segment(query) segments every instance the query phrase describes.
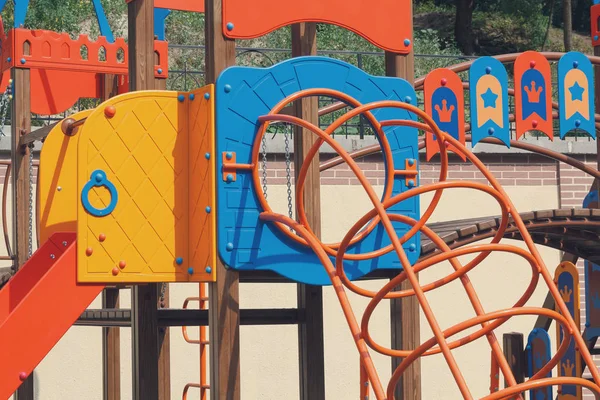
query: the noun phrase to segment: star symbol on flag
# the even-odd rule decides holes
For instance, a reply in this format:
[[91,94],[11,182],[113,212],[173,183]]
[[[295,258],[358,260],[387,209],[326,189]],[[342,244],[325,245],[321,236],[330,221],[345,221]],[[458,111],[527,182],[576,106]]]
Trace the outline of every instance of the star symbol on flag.
[[486,92],[481,95],[482,100],[483,98],[484,104],[484,108],[496,108],[496,102],[499,96],[492,91],[489,87]]
[[576,100],[583,101],[583,94],[585,90],[585,88],[579,85],[579,82],[575,82],[575,84],[569,88],[573,102],[574,101]]

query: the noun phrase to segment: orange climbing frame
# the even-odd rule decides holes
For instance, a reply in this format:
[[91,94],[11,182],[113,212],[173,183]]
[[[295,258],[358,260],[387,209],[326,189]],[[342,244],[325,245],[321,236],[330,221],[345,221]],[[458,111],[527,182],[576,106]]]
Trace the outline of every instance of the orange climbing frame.
[[[490,394],[484,399],[501,399],[517,396],[532,388],[569,384],[587,388],[600,399],[600,375],[581,335],[529,234],[520,216],[504,190],[480,160],[463,145],[437,127],[431,117],[410,104],[394,101],[384,101],[363,105],[345,94],[330,90],[312,89],[299,92],[281,101],[269,114],[259,118],[262,126],[255,140],[251,167],[255,185],[260,185],[258,152],[262,138],[271,122],[278,121],[299,126],[317,135],[318,139],[309,152],[298,175],[296,198],[299,222],[273,212],[259,190],[259,200],[264,210],[261,219],[278,225],[292,240],[311,247],[327,270],[360,355],[361,383],[369,381],[376,399],[393,399],[395,389],[403,372],[419,357],[442,353],[464,399],[473,398],[451,350],[483,337],[490,343],[492,357]],[[349,119],[362,114],[371,122],[379,137],[383,153],[388,155],[390,148],[381,129],[387,126],[410,126],[434,134],[441,150],[441,166],[439,182],[418,187],[392,197],[387,191],[381,199],[372,188],[354,160],[330,135]],[[332,147],[350,167],[368,195],[374,208],[360,219],[347,233],[340,244],[324,244],[315,236],[305,215],[303,191],[309,165],[323,143]],[[497,201],[502,211],[502,222],[491,243],[474,245],[451,250],[439,236],[425,225],[438,205],[444,189],[467,188],[486,193]],[[501,348],[494,331],[512,317],[522,315],[542,315],[554,319],[566,333],[553,358],[539,371],[526,382],[517,384]],[[490,312],[485,311],[467,275],[493,252],[511,253],[521,257],[530,264],[532,275],[528,288],[512,308]],[[415,295],[435,336],[414,349],[395,350],[377,343],[370,335],[369,322],[374,310],[383,299],[403,298]],[[443,331],[424,294],[458,279],[462,283],[477,316]],[[370,259],[392,251],[396,252],[404,270],[378,291],[369,291],[348,280],[344,272],[344,259]],[[324,130],[308,122],[293,116],[278,114],[289,102],[316,95],[330,96],[355,107]],[[591,371],[593,382],[577,377],[545,378],[565,353],[571,338],[581,351],[581,355]],[[491,185],[465,181],[447,181],[449,146],[474,164]],[[370,253],[349,255],[345,252],[350,245],[360,239],[370,227],[382,222],[392,242],[388,247]],[[440,251],[430,257],[411,266],[402,245],[419,231],[435,243]],[[399,214],[389,214],[387,210],[396,204],[409,198],[431,192],[435,194],[419,221]],[[386,355],[403,359],[385,389],[370,356],[370,350]],[[558,312],[542,308],[524,307],[542,277],[557,305]],[[434,282],[421,286],[415,274],[444,261],[449,261],[455,271]],[[424,122],[408,120],[376,121],[371,111],[384,107],[404,109],[416,115]],[[513,219],[526,245],[526,249],[501,243],[509,218]],[[371,299],[360,322],[352,310],[346,290]],[[398,238],[391,221],[397,221],[412,227],[404,236]],[[453,341],[447,339],[479,324],[479,330]],[[505,389],[498,389],[497,371],[501,371],[507,384]],[[413,288],[398,292],[392,291],[407,279]],[[458,258],[465,255],[476,255],[471,261],[463,265]],[[386,177],[394,176],[395,167],[388,161]],[[361,394],[366,395],[368,390],[361,388]],[[335,264],[331,261],[330,256],[335,257]]]

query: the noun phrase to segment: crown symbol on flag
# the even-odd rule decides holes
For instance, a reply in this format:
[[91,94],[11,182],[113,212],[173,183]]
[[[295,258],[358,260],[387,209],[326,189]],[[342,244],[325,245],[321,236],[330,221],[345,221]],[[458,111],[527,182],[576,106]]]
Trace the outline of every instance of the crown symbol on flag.
[[535,81],[531,81],[531,88],[527,87],[526,85],[524,89],[527,94],[530,103],[539,103],[540,101],[540,96],[543,90],[543,88],[541,87],[537,87],[536,89],[536,85]]
[[451,105],[449,109],[447,106],[447,100],[443,99],[445,100],[442,100],[442,107],[441,109],[439,105],[435,105],[435,109],[438,113],[439,119],[441,123],[448,123],[452,121],[452,114],[455,109],[454,105]]

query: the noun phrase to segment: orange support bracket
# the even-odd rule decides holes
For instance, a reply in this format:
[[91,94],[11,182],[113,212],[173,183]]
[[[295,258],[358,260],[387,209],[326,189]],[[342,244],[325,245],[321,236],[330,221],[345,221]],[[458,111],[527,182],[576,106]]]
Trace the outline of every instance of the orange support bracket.
[[[42,246],[0,292],[0,352],[2,359],[0,366],[0,398],[9,398],[34,369],[62,337],[90,303],[99,295],[105,286],[101,284],[78,284],[76,277],[76,233],[56,233]],[[49,301],[53,305],[48,307]]]

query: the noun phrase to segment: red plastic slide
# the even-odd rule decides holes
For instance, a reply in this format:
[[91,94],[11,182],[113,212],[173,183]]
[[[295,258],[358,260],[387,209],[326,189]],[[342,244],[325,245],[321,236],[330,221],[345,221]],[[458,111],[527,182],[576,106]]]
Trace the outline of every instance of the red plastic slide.
[[78,284],[76,277],[76,233],[56,233],[36,251],[32,257],[6,285],[0,292],[0,399],[7,399],[20,385],[62,337],[87,307],[102,291],[105,285],[93,284]]

